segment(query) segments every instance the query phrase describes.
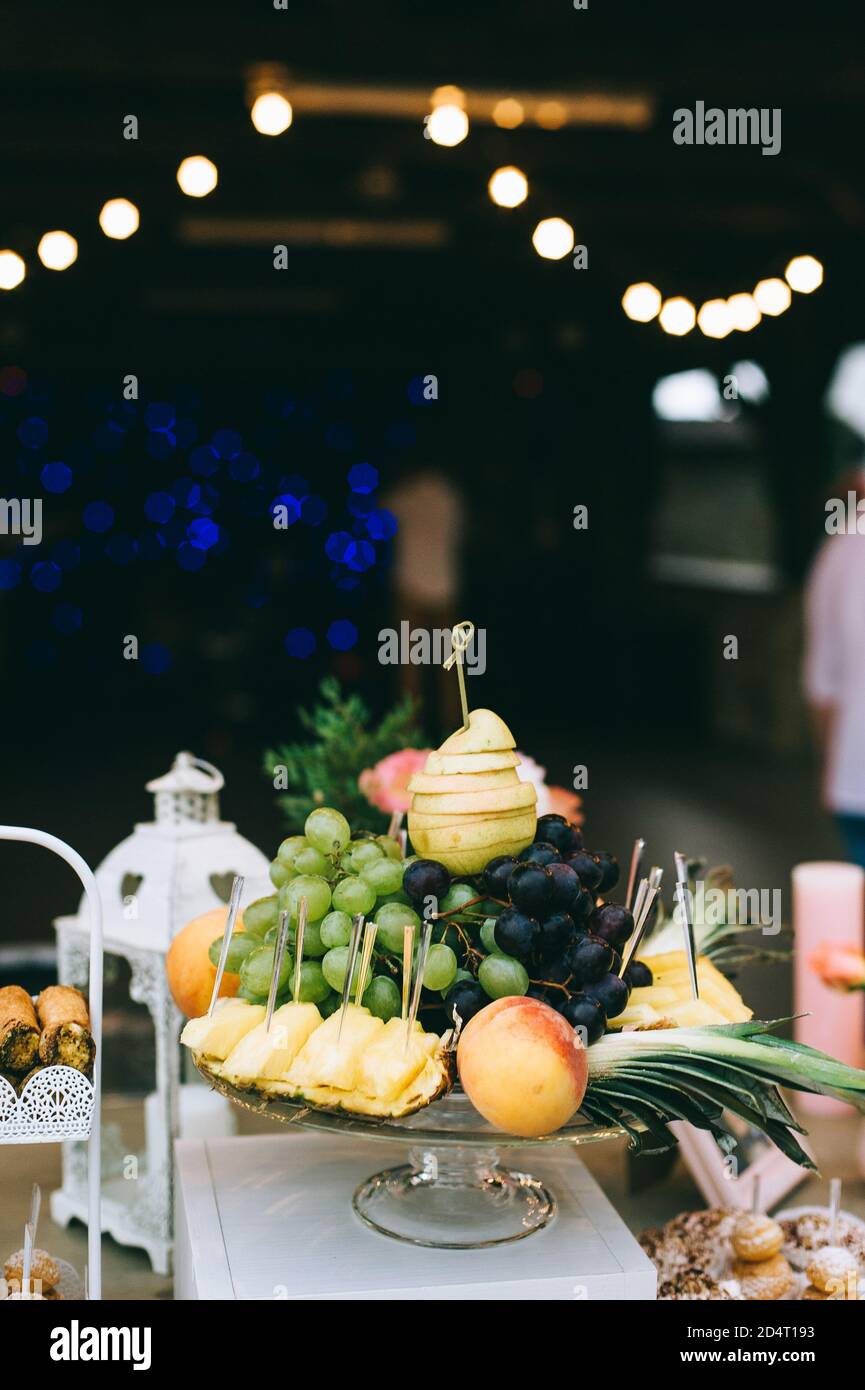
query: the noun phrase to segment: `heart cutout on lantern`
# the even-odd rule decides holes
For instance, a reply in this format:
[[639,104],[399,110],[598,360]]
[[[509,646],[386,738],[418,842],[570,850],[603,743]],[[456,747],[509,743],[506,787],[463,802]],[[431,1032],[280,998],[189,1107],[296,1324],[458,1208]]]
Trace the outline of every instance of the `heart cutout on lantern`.
[[214,892],[221,901],[225,903],[229,902],[232,888],[235,877],[237,876],[235,872],[231,871],[221,874],[211,874],[209,877],[209,882]]
[[125,873],[121,881],[120,894],[122,901],[126,902],[127,900],[135,897],[143,880],[143,876],[130,873]]

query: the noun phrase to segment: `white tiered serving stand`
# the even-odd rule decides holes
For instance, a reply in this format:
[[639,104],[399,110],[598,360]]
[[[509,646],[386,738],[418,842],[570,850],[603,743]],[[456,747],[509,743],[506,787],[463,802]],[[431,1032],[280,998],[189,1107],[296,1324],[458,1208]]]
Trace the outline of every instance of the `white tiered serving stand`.
[[45,832],[24,827],[0,826],[0,840],[30,843],[49,849],[72,867],[80,879],[89,905],[90,959],[89,982],[89,1013],[95,1052],[92,1083],[78,1070],[62,1065],[41,1068],[18,1095],[5,1078],[0,1077],[0,1144],[58,1143],[68,1140],[88,1140],[88,1298],[101,1299],[101,1240],[100,1215],[101,1162],[100,1143],[103,942],[101,901],[93,873],[82,857],[61,839]]

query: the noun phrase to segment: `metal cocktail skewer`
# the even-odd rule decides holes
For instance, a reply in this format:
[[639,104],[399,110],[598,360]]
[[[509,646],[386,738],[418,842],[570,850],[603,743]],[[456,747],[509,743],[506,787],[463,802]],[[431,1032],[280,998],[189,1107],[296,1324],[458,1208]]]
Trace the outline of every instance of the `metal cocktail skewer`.
[[287,944],[289,921],[289,912],[284,909],[279,912],[278,925],[278,934],[275,949],[266,1012],[265,1029],[269,1033],[274,1010],[276,998],[279,991],[279,982]]
[[337,1044],[340,1040],[346,1009],[350,999],[351,985],[358,953],[365,918],[363,913],[359,913],[354,916],[349,946],[349,953],[346,974],[344,980],[337,1036]]
[[699,987],[697,975],[695,942],[691,899],[688,881],[688,863],[686,857],[678,851],[674,853],[677,877],[677,894],[681,911],[685,949],[688,962],[692,999],[699,1000]]
[[357,984],[355,988],[355,1006],[361,1003],[364,991],[366,978],[369,968],[378,927],[374,921],[368,921],[365,926],[362,952]]
[[640,871],[646,843],[643,838],[637,838],[634,842],[631,857],[625,905],[628,909],[632,909],[634,897],[640,878]]
[[631,910],[635,923],[641,918],[646,897],[649,890],[649,882],[647,878],[643,878],[640,882],[638,886],[634,903]]
[[292,996],[295,1003],[300,1002],[299,997],[301,985],[301,972],[305,935],[308,913],[308,902],[306,897],[302,896],[299,901],[298,912],[298,922],[295,935],[295,963]]
[[635,915],[635,928],[623,959],[619,974],[619,979],[623,977],[643,938],[651,913],[660,890],[658,886],[649,887],[648,880],[644,879],[641,884],[638,899],[641,905],[639,913]]
[[415,926],[412,922],[404,924],[403,953],[402,991],[401,1018],[407,1023],[411,988],[411,967],[414,948]]
[[238,875],[234,877],[231,893],[225,930],[214,982],[210,1004],[208,1010],[208,1018],[212,1016],[218,997],[225,970],[228,952],[239,909],[239,905],[244,883],[244,876]]
[[405,1049],[407,1052],[410,1039],[418,1013],[424,973],[434,924],[432,920],[427,920],[424,924],[418,952],[417,969],[409,1013],[406,1023]]
[[29,1220],[25,1226],[21,1284],[20,1295],[22,1299],[30,1299],[34,1295],[31,1286],[31,1277],[34,1240],[34,1231],[31,1223]]

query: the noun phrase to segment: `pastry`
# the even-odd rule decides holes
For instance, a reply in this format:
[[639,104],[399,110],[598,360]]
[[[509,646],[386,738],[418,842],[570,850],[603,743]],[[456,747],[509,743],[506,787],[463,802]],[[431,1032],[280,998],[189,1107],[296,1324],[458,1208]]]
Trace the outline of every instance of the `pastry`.
[[39,1038],[39,1023],[30,997],[21,986],[11,985],[0,989],[0,1069],[15,1073],[28,1072],[38,1061]]
[[[54,1288],[60,1279],[60,1269],[56,1260],[46,1251],[38,1248],[32,1251],[31,1280],[40,1283],[45,1290]],[[20,1284],[23,1272],[24,1253],[23,1249],[11,1255],[6,1261],[4,1267],[4,1276],[7,1281]]]
[[734,1299],[735,1295],[727,1288],[713,1279],[701,1269],[695,1266],[688,1266],[681,1269],[659,1285],[658,1300],[663,1301],[673,1300],[686,1301],[726,1301]]
[[856,1261],[848,1251],[839,1246],[826,1246],[814,1255],[807,1268],[807,1276],[813,1286],[823,1292],[842,1298],[856,1298],[859,1273]]
[[802,1299],[806,1301],[825,1301],[833,1299],[833,1295],[818,1289],[809,1284],[805,1289],[802,1295]]
[[69,986],[58,985],[45,988],[37,998],[36,1009],[42,1030],[39,1046],[39,1058],[44,1065],[65,1065],[86,1073],[91,1068],[95,1052],[87,1006],[81,992]]
[[791,1267],[783,1255],[775,1254],[771,1258],[760,1262],[738,1259],[733,1262],[732,1274],[739,1282],[743,1296],[747,1301],[775,1301],[784,1297],[791,1287],[793,1280]]
[[757,1262],[767,1260],[779,1252],[784,1242],[784,1232],[778,1223],[767,1216],[751,1212],[740,1217],[735,1226],[732,1236],[732,1244],[735,1254],[738,1258],[747,1262]]

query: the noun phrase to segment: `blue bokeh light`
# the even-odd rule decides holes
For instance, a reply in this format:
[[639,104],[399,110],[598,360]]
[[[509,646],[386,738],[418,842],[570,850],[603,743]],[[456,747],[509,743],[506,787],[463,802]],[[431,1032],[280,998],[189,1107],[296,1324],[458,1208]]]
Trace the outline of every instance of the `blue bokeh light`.
[[170,493],[161,491],[150,494],[145,500],[144,511],[148,519],[157,524],[164,524],[171,520],[174,515],[176,504],[175,500]]
[[206,518],[200,518],[190,523],[185,530],[191,545],[205,551],[216,545],[220,537],[220,529],[217,524]]
[[[268,509],[269,513],[274,520],[274,524],[278,523],[277,529],[283,529],[294,524],[299,518],[301,513],[301,505],[298,498],[289,493],[282,493],[273,499]],[[286,509],[277,514],[277,507]]]
[[101,534],[109,530],[114,522],[114,511],[108,502],[100,500],[88,504],[83,510],[83,522],[86,529],[97,534]]
[[0,559],[0,591],[8,591],[18,586],[22,578],[22,566],[12,559]]
[[325,552],[330,560],[338,563],[343,561],[347,547],[352,543],[353,538],[349,532],[344,531],[330,533],[325,543]]
[[301,503],[300,510],[301,519],[304,524],[311,526],[321,525],[327,517],[328,509],[327,504],[324,499],[318,496],[310,496],[304,498]]
[[176,421],[176,411],[174,405],[167,403],[152,403],[145,408],[144,415],[144,423],[149,430],[158,431],[170,430]]
[[189,455],[189,466],[192,472],[201,476],[208,477],[218,472],[219,462],[213,447],[208,445],[198,445]]
[[313,654],[317,646],[315,635],[310,629],[303,627],[297,627],[290,630],[285,636],[284,645],[289,654],[298,659],[306,659]]
[[173,482],[170,490],[177,503],[189,510],[198,504],[201,499],[201,486],[191,478],[181,477]]
[[231,459],[241,452],[242,446],[242,438],[237,431],[230,429],[219,429],[212,437],[212,448],[219,459]]
[[331,647],[337,651],[347,651],[356,645],[358,638],[358,630],[354,623],[347,620],[334,620],[330,625],[327,632],[327,639]]
[[38,417],[34,416],[26,419],[19,424],[17,431],[17,437],[24,446],[33,449],[39,449],[48,439],[48,422]]
[[397,517],[387,509],[379,508],[370,513],[366,520],[366,529],[372,539],[382,541],[392,539],[398,528]]
[[150,431],[146,437],[145,446],[147,454],[158,461],[164,461],[171,457],[176,449],[176,439],[170,431]]
[[32,587],[38,591],[47,593],[55,591],[60,585],[62,581],[62,572],[59,566],[52,561],[41,561],[33,566],[29,576]]
[[377,488],[379,480],[378,470],[372,465],[368,463],[360,463],[353,466],[348,473],[349,486],[354,493],[369,494]]
[[73,480],[72,470],[64,462],[57,462],[44,465],[40,472],[40,481],[47,492],[59,494],[68,490]]
[[257,458],[250,453],[242,452],[232,459],[229,465],[229,473],[232,479],[239,482],[249,482],[257,478],[260,472],[260,464]]
[[65,635],[72,635],[81,630],[83,619],[83,613],[81,608],[69,603],[57,604],[52,614],[52,624],[57,631]]
[[150,643],[140,647],[139,660],[144,671],[152,675],[161,675],[171,667],[171,655],[167,647],[159,643]]
[[176,551],[176,560],[179,567],[188,572],[194,572],[200,570],[206,562],[206,551],[185,540],[178,547]]
[[343,561],[349,569],[359,572],[364,572],[375,564],[376,554],[374,547],[367,540],[353,539],[346,548]]

